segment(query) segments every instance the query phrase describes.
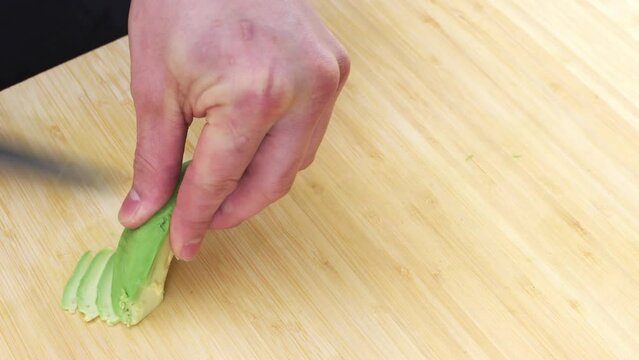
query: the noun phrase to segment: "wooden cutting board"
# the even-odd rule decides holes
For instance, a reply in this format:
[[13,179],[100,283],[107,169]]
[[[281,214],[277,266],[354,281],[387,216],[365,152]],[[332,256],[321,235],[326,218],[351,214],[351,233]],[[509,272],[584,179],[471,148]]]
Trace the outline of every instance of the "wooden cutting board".
[[[120,231],[116,211],[129,186],[135,134],[134,112],[130,96],[127,42],[124,38],[0,93],[0,136],[58,156],[85,161],[107,169],[104,188],[78,187],[24,173],[0,171],[0,358],[232,358],[444,358],[569,358],[574,359],[637,358],[639,354],[639,102],[639,7],[636,2],[617,0],[507,0],[315,1],[316,7],[351,53],[354,67],[316,162],[299,176],[290,195],[234,230],[210,232],[199,258],[190,263],[174,262],[168,279],[165,302],[136,328],[108,327],[99,322],[87,324],[59,308],[62,288],[82,252],[116,245]],[[186,157],[190,157],[201,122],[191,132]]]

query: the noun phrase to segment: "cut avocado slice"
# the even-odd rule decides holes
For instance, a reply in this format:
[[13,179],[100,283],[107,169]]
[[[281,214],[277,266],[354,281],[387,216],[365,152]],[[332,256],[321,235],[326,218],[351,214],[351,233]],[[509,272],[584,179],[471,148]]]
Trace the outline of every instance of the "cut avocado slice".
[[106,322],[110,326],[117,324],[120,320],[114,310],[111,297],[114,256],[111,256],[106,264],[103,272],[98,283],[97,304],[100,319]]
[[83,276],[87,270],[90,264],[92,259],[92,255],[90,251],[86,251],[81,257],[76,266],[72,275],[65,286],[63,291],[62,302],[61,300],[63,309],[74,313],[77,308],[77,298],[76,296],[78,287]]
[[101,275],[108,260],[111,256],[113,252],[111,249],[104,249],[97,253],[91,262],[87,270],[81,280],[77,292],[77,299],[78,309],[84,316],[84,321],[90,321],[98,316],[98,311],[96,303],[97,296],[98,284]]

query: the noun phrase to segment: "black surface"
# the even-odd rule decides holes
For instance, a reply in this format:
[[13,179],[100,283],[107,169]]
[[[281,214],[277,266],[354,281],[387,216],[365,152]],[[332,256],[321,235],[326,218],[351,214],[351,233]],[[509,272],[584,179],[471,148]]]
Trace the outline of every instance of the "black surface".
[[127,31],[127,19],[130,0],[0,0],[0,90],[26,79],[34,75],[125,35]]

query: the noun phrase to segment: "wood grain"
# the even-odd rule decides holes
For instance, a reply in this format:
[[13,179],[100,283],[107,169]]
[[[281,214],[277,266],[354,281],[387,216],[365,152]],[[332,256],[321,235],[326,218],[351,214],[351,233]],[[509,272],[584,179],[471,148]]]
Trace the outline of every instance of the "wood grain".
[[[210,233],[198,259],[190,263],[173,263],[164,304],[137,328],[108,327],[98,322],[87,324],[59,309],[62,288],[82,251],[116,245],[121,228],[115,216],[130,181],[135,132],[133,107],[128,88],[129,61],[124,38],[0,93],[0,136],[66,158],[79,159],[109,169],[102,188],[77,187],[23,173],[0,170],[0,357],[29,358],[354,358],[627,359],[639,357],[639,217],[639,2],[618,0],[498,0],[360,1],[317,0],[313,3],[352,55],[353,70],[315,164],[300,174],[290,195],[238,228]],[[186,157],[190,157],[201,123],[190,132]]]

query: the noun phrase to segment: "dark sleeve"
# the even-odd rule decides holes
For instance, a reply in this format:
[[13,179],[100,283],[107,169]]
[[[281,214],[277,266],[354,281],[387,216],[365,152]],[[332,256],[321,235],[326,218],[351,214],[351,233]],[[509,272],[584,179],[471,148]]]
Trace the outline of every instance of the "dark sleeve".
[[0,8],[0,90],[12,85],[45,70],[125,35],[127,31],[127,19],[130,0],[1,0]]

